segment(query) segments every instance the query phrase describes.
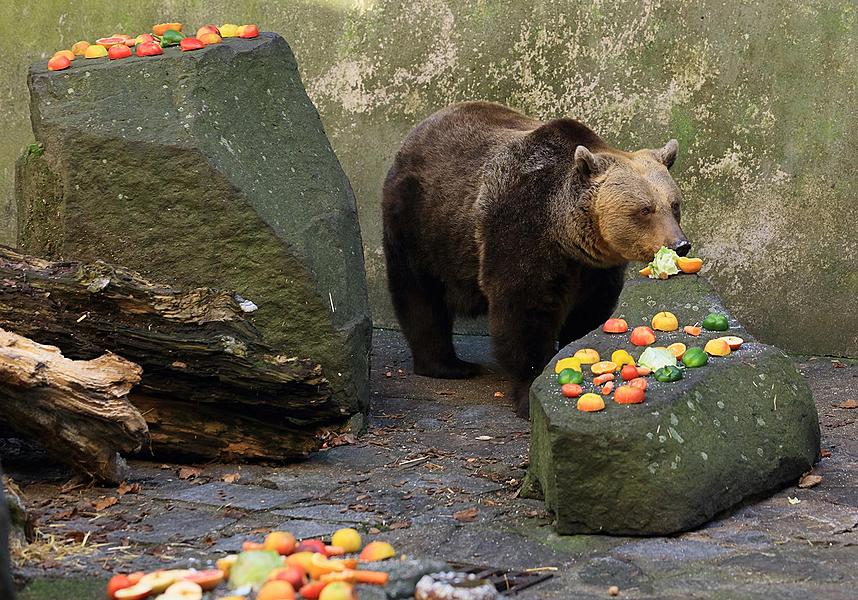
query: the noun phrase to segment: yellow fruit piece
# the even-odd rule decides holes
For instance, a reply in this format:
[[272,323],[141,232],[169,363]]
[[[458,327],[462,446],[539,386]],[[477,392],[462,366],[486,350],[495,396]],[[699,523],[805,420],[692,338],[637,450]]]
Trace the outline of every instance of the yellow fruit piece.
[[351,553],[359,551],[362,545],[362,541],[360,533],[356,530],[351,528],[345,528],[337,531],[333,534],[331,541],[332,545],[341,547],[347,553]]
[[668,332],[677,330],[679,326],[677,317],[673,313],[666,311],[657,313],[653,318],[651,324],[653,329]]
[[677,343],[670,344],[667,348],[677,359],[681,359],[685,352],[687,348],[685,344],[677,342]]
[[346,582],[339,582],[335,581],[330,583],[323,588],[319,597],[319,600],[352,600],[358,596],[355,596],[353,586]]
[[224,577],[228,578],[232,567],[238,559],[238,555],[232,554],[221,558],[216,560],[216,567],[224,572]]
[[233,37],[237,37],[239,34],[238,29],[239,29],[238,25],[232,24],[225,24],[219,27],[220,34],[222,38]]
[[579,398],[577,404],[577,409],[586,412],[594,412],[603,410],[606,407],[603,399],[600,395],[593,393],[586,393]]
[[97,44],[88,46],[83,54],[86,59],[90,59],[106,57],[108,54],[107,48]]
[[83,56],[90,45],[89,41],[79,41],[72,46],[71,50],[75,55],[79,56]]
[[75,60],[76,56],[71,50],[59,50],[53,55],[56,56],[63,56],[67,58],[71,61]]
[[712,356],[727,356],[731,351],[729,345],[723,338],[718,338],[707,341],[703,351]]
[[577,358],[581,364],[592,364],[596,363],[600,361],[600,357],[598,352],[594,349],[587,348],[585,349],[580,349],[574,354],[574,358]]
[[301,552],[296,552],[286,557],[285,558],[286,563],[290,565],[294,564],[299,566],[305,571],[309,571],[315,552],[303,551]]
[[359,555],[359,560],[363,562],[371,562],[383,560],[394,557],[396,554],[395,549],[389,543],[381,541],[373,541],[366,545]]
[[578,358],[572,357],[569,357],[558,360],[555,366],[555,373],[558,374],[564,369],[569,368],[579,372],[581,372],[581,362]]
[[611,356],[611,361],[620,369],[625,365],[630,365],[635,366],[636,364],[634,358],[625,350],[621,349],[613,352]]
[[597,375],[601,375],[607,373],[612,373],[617,370],[617,366],[614,362],[608,361],[602,361],[595,363],[590,367],[593,374]]

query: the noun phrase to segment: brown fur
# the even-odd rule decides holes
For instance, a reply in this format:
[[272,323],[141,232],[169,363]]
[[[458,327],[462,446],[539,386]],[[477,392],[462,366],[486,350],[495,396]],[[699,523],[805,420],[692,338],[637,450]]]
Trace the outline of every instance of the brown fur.
[[495,103],[473,102],[451,105],[418,124],[406,138],[388,174],[383,191],[384,241],[390,291],[397,316],[413,353],[415,373],[438,377],[459,378],[474,375],[480,368],[457,358],[452,343],[453,316],[488,314],[494,349],[500,364],[512,374],[519,415],[527,415],[528,386],[554,353],[557,340],[564,345],[593,329],[610,315],[622,287],[624,268],[629,260],[649,260],[660,245],[677,246],[686,252],[688,244],[679,226],[679,192],[667,170],[677,154],[675,140],[661,149],[629,153],[612,148],[584,124],[565,118],[543,123]]

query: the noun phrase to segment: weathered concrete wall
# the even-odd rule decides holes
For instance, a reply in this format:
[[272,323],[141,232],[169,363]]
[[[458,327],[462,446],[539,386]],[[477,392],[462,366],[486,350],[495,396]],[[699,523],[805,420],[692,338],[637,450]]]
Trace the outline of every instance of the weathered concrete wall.
[[[400,140],[416,121],[451,101],[480,98],[504,102],[541,118],[569,114],[583,120],[620,147],[656,146],[675,136],[682,149],[674,173],[685,195],[684,223],[707,270],[731,310],[761,339],[796,352],[858,355],[858,234],[855,227],[858,198],[858,104],[855,99],[858,76],[858,9],[852,0],[808,0],[749,3],[735,0],[492,2],[476,0],[228,1],[181,0],[107,4],[97,0],[31,0],[0,8],[0,117],[6,137],[0,147],[0,190],[8,193],[14,158],[29,139],[24,65],[41,55],[98,33],[137,32],[170,16],[196,25],[206,22],[254,22],[286,36],[296,53],[305,82],[357,194],[376,324],[393,323],[383,279],[379,201],[381,181]],[[0,241],[12,239],[9,226],[0,230]]]

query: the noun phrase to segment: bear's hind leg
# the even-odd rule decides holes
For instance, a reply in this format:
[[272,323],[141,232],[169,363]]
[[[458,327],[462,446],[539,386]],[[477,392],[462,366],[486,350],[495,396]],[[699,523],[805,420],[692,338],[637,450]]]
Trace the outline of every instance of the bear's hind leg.
[[456,356],[452,338],[453,316],[445,301],[443,284],[431,275],[415,271],[405,255],[385,231],[385,249],[389,289],[397,318],[411,350],[416,375],[447,379],[463,379],[473,377],[483,372],[481,366],[460,359]]

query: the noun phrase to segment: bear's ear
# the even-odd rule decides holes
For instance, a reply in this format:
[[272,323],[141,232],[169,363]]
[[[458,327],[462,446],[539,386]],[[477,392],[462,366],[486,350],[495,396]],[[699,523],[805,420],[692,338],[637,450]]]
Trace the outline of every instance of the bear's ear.
[[674,164],[678,150],[678,141],[675,139],[670,139],[665,146],[655,151],[655,153],[659,161],[663,163],[669,170],[673,164]]
[[579,145],[575,151],[575,165],[581,175],[585,178],[587,178],[599,172],[600,168],[599,161],[585,146]]

